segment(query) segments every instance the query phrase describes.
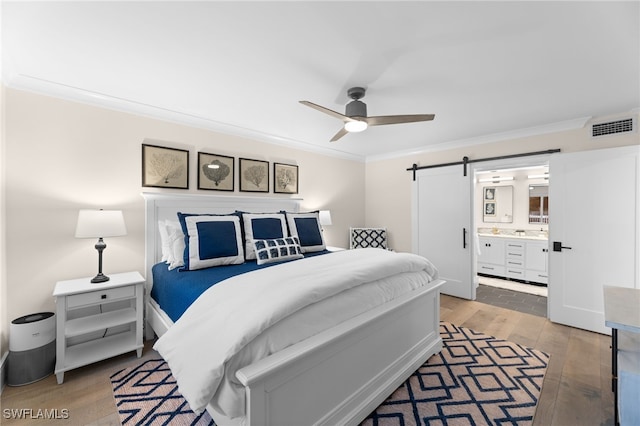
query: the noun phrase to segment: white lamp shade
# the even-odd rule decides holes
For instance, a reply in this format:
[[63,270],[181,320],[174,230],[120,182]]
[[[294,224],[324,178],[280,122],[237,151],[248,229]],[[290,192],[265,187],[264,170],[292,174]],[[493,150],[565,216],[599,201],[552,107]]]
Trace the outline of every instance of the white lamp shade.
[[95,238],[108,237],[123,236],[127,234],[126,227],[121,210],[79,210],[77,225],[75,233],[75,238]]
[[319,213],[319,220],[321,225],[332,225],[331,215],[329,210],[320,210]]

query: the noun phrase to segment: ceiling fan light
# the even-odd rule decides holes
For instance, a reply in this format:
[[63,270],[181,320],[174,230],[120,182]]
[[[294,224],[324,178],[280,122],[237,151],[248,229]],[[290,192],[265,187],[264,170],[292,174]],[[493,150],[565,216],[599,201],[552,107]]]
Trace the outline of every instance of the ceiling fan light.
[[346,131],[351,132],[361,132],[365,130],[368,126],[368,124],[364,121],[357,120],[353,120],[345,123],[344,127]]

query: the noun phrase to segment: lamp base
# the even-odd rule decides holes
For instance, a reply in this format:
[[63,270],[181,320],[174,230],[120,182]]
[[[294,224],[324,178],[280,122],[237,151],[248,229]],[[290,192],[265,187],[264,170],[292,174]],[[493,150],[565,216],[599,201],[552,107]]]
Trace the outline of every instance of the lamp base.
[[92,280],[91,278],[91,283],[100,283],[104,282],[109,281],[109,277],[99,272]]

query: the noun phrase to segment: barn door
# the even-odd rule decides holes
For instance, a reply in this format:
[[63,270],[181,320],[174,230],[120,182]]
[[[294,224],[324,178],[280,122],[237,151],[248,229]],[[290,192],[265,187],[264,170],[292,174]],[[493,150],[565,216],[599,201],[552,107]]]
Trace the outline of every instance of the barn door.
[[440,277],[446,281],[441,291],[445,294],[472,300],[476,297],[476,291],[471,272],[472,268],[471,231],[471,177],[463,175],[463,168],[459,166],[450,166],[416,171],[416,178],[413,183],[412,208],[412,251],[431,260],[438,269]]

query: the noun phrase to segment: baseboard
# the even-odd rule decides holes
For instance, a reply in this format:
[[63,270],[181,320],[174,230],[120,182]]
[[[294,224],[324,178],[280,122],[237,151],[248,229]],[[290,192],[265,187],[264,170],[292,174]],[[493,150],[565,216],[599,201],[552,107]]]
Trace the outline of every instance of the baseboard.
[[5,352],[2,356],[0,360],[0,394],[2,394],[2,392],[5,386],[7,377],[7,370],[6,365],[7,367],[8,352]]

